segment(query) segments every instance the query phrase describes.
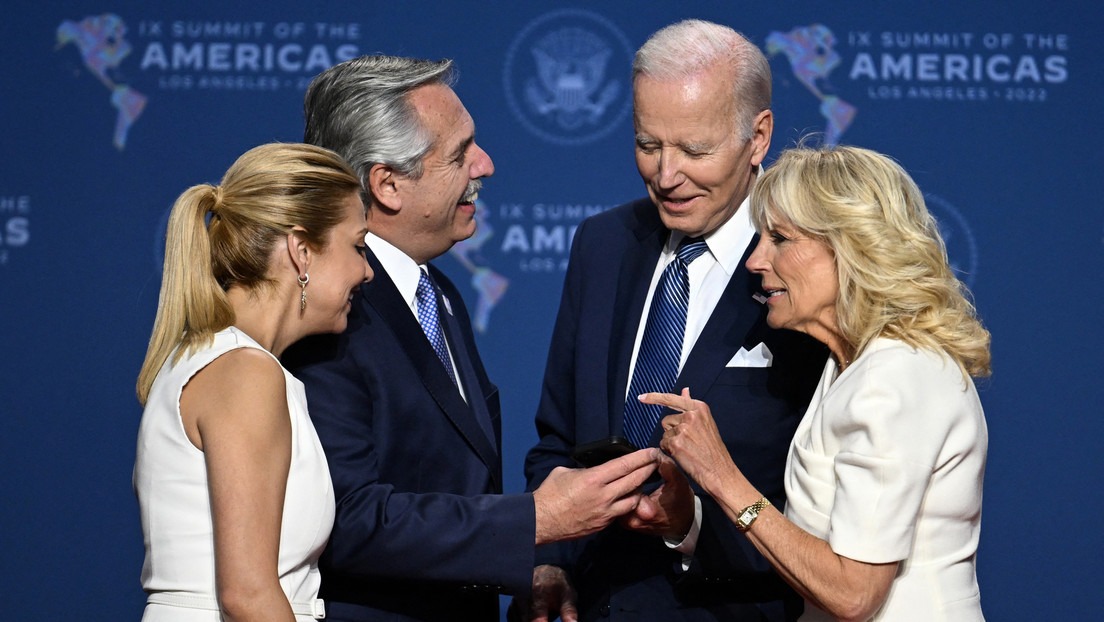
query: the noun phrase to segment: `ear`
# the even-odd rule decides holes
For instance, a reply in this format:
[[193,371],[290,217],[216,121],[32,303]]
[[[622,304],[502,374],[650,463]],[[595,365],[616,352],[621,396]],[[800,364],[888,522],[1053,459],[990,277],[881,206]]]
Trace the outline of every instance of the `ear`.
[[405,182],[405,178],[388,164],[377,163],[372,166],[367,175],[368,192],[374,204],[392,212],[398,212],[402,206],[400,186]]
[[773,115],[772,110],[768,109],[759,113],[754,120],[752,128],[753,132],[750,141],[752,145],[751,164],[754,166],[759,166],[765,158],[769,150],[773,129]]
[[296,224],[286,236],[287,255],[292,265],[296,271],[296,276],[308,274],[313,257],[313,253],[302,234],[306,230]]

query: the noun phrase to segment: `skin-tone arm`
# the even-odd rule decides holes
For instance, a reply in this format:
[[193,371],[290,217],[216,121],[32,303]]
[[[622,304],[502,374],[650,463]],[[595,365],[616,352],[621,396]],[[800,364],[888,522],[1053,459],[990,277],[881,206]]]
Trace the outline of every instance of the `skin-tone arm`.
[[[770,506],[761,511],[746,535],[782,577],[805,598],[841,621],[866,620],[880,609],[885,600],[899,563],[873,564],[853,560],[833,552],[828,542],[812,535],[792,523],[776,508]],[[762,496],[743,475],[733,461],[721,439],[708,405],[691,397],[685,389],[682,395],[651,393],[640,396],[643,402],[665,406],[680,413],[663,418],[662,425],[665,431],[660,447],[675,459],[685,472],[718,502],[731,520],[735,521],[743,509],[759,500]]]
[[283,504],[291,456],[291,428],[283,374],[278,364],[267,353],[251,348],[241,348],[225,353],[195,375],[185,387],[180,400],[181,415],[189,438],[205,454],[214,531],[217,596],[224,621],[294,621],[292,610],[278,580],[278,556]]

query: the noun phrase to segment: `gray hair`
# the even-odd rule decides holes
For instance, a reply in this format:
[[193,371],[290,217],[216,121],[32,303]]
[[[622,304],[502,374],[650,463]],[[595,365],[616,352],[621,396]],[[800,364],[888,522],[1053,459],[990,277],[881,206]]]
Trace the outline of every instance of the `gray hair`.
[[653,34],[635,54],[632,70],[633,80],[642,75],[656,80],[667,81],[685,79],[706,68],[719,64],[731,72],[737,111],[737,128],[744,140],[751,138],[754,119],[761,112],[771,107],[771,73],[768,61],[758,47],[742,35],[729,27],[697,19],[689,19],[667,26]]
[[422,160],[432,147],[432,137],[427,134],[416,111],[406,96],[419,87],[431,84],[453,85],[455,78],[451,60],[434,61],[393,56],[373,55],[355,58],[331,67],[314,78],[307,90],[304,104],[305,126],[305,142],[333,150],[342,156],[357,173],[363,187],[367,190],[368,172],[377,163],[385,164],[416,180],[422,175]]

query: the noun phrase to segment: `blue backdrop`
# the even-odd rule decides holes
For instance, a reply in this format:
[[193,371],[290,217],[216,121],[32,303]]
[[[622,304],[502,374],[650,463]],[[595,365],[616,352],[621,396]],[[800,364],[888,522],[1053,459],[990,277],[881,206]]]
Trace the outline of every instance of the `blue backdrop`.
[[457,89],[477,123],[479,140],[498,170],[482,192],[480,235],[440,261],[479,313],[481,353],[503,394],[507,488],[522,489],[521,460],[535,439],[532,417],[571,235],[581,218],[644,193],[633,163],[628,70],[632,52],[655,30],[681,18],[698,17],[732,25],[765,49],[774,69],[776,127],[773,154],[807,132],[893,154],[915,177],[944,228],[953,262],[974,291],[981,314],[993,334],[994,376],[981,387],[991,432],[979,569],[984,609],[991,620],[1094,619],[1102,609],[1100,556],[1102,391],[1104,210],[1096,189],[1104,172],[1100,150],[1104,19],[1096,3],[983,2],[938,4],[861,1],[834,7],[810,0],[782,3],[704,2],[502,3],[271,2],[252,8],[207,0],[171,4],[123,0],[8,2],[0,19],[0,118],[5,154],[0,173],[0,490],[1,575],[11,594],[7,614],[43,619],[135,619],[141,614],[141,535],[130,480],[140,410],[132,392],[157,303],[164,223],[172,200],[191,183],[217,180],[238,154],[261,142],[300,140],[302,92],[313,75],[344,58],[373,52],[456,59],[461,76]]

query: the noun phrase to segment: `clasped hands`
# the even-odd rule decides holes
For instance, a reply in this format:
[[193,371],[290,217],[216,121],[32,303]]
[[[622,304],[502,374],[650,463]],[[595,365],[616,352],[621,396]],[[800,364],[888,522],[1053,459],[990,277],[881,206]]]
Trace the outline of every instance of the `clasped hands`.
[[620,519],[620,524],[628,529],[679,541],[686,535],[694,519],[694,494],[689,484],[688,477],[696,481],[708,491],[719,481],[725,468],[734,466],[707,404],[692,398],[688,388],[678,395],[665,393],[647,393],[638,397],[643,403],[663,406],[676,412],[663,418],[661,423],[664,433],[660,443],[663,453],[659,455],[657,467],[663,481],[662,485],[651,494],[642,494],[638,506]]
[[[646,448],[593,467],[583,469],[555,468],[533,493],[536,510],[536,544],[581,538],[601,530],[617,519],[626,528],[645,533],[679,539],[685,534],[693,520],[693,496],[688,483],[672,460],[655,448]],[[649,493],[643,492],[643,484],[657,469],[664,480],[659,487]]]
[[[661,405],[677,412],[661,420],[664,435],[660,446],[663,452],[649,447],[589,469],[555,468],[534,493],[537,510],[537,543],[582,537],[603,529],[614,520],[630,530],[682,541],[694,519],[693,493],[679,466],[697,480],[713,465],[723,464],[728,455],[707,405],[691,398],[687,388],[681,395],[650,393],[639,396],[644,403]],[[577,621],[574,591],[565,571],[555,566],[538,566],[534,572],[533,592],[530,598],[518,598],[514,604],[514,614],[532,622],[546,622],[559,616],[565,622]],[[640,487],[657,468],[664,482],[653,491],[645,494]],[[664,451],[680,461],[677,465]]]
[[694,494],[686,478],[690,477],[701,484],[703,480],[713,481],[718,470],[732,463],[707,404],[690,396],[689,389],[683,389],[682,394],[647,393],[638,397],[643,403],[663,406],[676,412],[660,421],[664,432],[660,445],[663,452],[657,456],[657,468],[664,482],[650,494],[642,494],[636,507],[618,520],[621,525],[631,530],[681,542],[694,521]]
[[[649,447],[594,467],[583,469],[555,468],[533,494],[536,508],[536,544],[581,538],[601,530],[615,520],[625,529],[678,541],[687,534],[694,520],[694,495],[686,475],[698,481],[721,465],[731,462],[706,403],[691,398],[687,388],[680,394],[649,393],[639,397],[644,403],[661,405],[677,412],[664,418],[661,423],[664,433],[660,446],[663,452]],[[657,469],[663,482],[649,493],[641,488],[647,478]]]

